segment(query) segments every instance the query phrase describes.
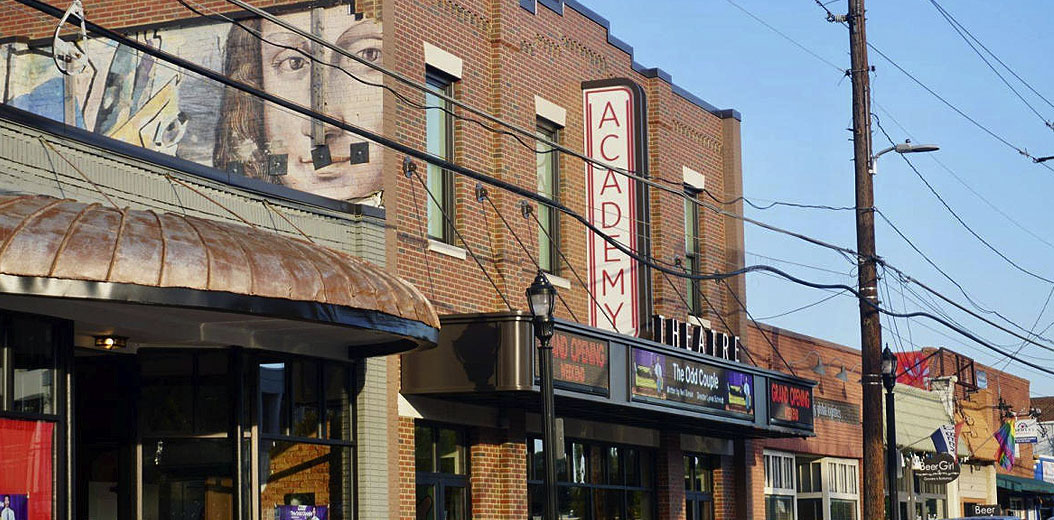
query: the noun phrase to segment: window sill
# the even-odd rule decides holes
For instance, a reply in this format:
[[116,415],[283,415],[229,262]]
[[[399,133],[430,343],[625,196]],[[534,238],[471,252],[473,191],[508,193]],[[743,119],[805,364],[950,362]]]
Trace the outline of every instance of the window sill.
[[466,249],[432,239],[429,239],[428,250],[434,252],[461,260],[465,260],[467,256]]
[[546,277],[554,287],[565,289],[571,289],[571,282],[567,279],[556,275],[551,273],[546,272],[545,275]]
[[706,329],[711,329],[711,322],[696,316],[690,315],[688,316],[687,323],[691,325],[696,325]]

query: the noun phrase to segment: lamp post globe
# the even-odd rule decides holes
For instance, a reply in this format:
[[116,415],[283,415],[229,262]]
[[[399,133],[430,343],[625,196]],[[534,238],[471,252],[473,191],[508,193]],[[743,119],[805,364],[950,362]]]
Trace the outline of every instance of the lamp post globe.
[[526,290],[528,305],[533,318],[534,334],[539,343],[538,360],[539,364],[540,390],[542,400],[543,440],[543,449],[545,461],[545,476],[544,487],[545,493],[544,520],[557,520],[557,497],[555,464],[556,460],[556,434],[554,402],[552,347],[550,341],[554,333],[553,314],[557,295],[556,290],[540,270],[533,282]]
[[534,334],[544,345],[551,339],[553,332],[552,324],[556,298],[556,290],[543,273],[539,271],[531,285],[527,288],[526,293],[529,309],[532,315],[535,327]]

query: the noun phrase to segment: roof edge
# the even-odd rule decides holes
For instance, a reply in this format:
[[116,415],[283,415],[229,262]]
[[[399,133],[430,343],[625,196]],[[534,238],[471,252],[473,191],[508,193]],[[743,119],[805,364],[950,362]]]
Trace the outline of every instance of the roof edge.
[[520,7],[533,14],[537,14],[537,5],[541,5],[563,17],[565,5],[604,28],[608,43],[629,55],[632,69],[647,78],[657,78],[671,85],[673,93],[714,115],[722,119],[733,119],[742,122],[742,115],[737,109],[722,109],[718,108],[673,82],[672,75],[657,67],[648,68],[634,60],[634,52],[632,46],[611,34],[609,21],[598,13],[585,6],[576,0],[519,0]]

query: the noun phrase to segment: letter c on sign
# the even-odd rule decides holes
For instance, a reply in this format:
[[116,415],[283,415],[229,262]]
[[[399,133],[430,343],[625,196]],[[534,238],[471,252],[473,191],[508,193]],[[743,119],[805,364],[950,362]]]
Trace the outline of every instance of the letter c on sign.
[[605,145],[608,139],[619,137],[615,134],[610,134],[602,138],[600,145],[600,149],[601,155],[605,160],[612,161],[618,160],[621,156],[617,155],[609,157],[605,150]]

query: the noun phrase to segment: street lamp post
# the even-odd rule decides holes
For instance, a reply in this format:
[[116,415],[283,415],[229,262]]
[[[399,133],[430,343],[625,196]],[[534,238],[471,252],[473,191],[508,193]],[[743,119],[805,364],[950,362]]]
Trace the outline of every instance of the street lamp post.
[[545,479],[544,483],[545,495],[544,516],[545,520],[557,520],[556,458],[555,437],[556,439],[552,361],[552,348],[550,341],[553,335],[553,315],[556,297],[556,290],[540,270],[535,279],[526,292],[530,310],[532,314],[534,335],[539,340],[539,373],[541,381],[543,432],[543,450],[545,461]]
[[896,442],[895,415],[895,406],[893,390],[896,384],[897,358],[887,346],[882,353],[881,362],[882,379],[886,392],[885,398],[887,435],[886,443],[887,471],[887,482],[889,501],[889,520],[897,520],[899,515],[899,507],[897,481],[898,460]]

